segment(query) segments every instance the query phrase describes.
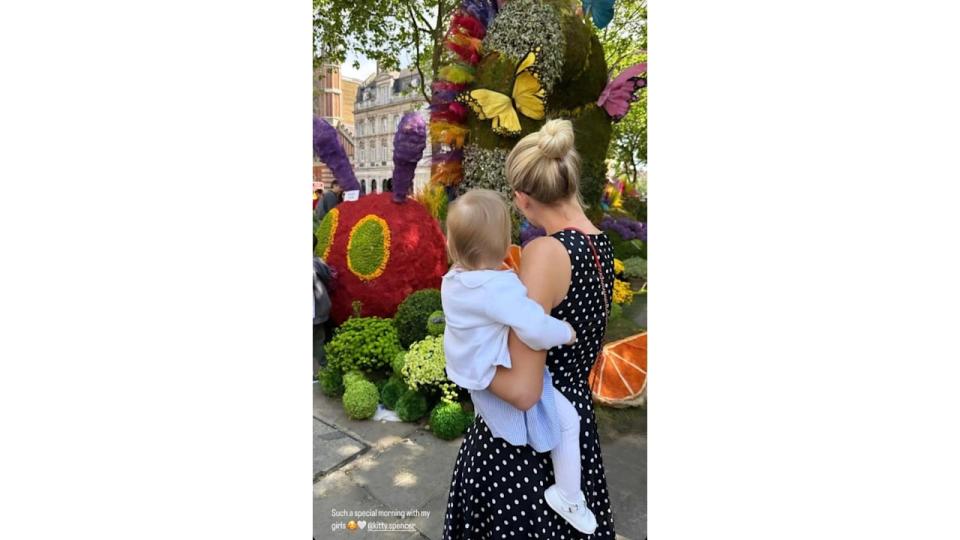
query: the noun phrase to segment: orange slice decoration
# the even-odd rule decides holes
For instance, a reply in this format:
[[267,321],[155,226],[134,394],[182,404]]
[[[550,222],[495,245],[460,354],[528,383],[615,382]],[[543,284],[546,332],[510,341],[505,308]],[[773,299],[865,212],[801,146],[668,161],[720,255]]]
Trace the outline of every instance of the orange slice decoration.
[[625,407],[641,405],[645,400],[645,392],[647,377],[647,333],[645,332],[605,345],[589,375],[589,382],[595,401],[614,407]]

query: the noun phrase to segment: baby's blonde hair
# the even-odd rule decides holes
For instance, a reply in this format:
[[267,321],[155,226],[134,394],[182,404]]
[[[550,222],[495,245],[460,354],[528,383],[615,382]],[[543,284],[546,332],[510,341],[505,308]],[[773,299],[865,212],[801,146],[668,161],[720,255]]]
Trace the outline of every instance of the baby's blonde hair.
[[446,218],[447,240],[448,251],[453,262],[469,270],[474,270],[494,266],[503,260],[511,243],[512,223],[507,204],[499,193],[489,190],[478,189],[470,191],[456,199],[451,205]]
[[506,162],[506,175],[509,183],[514,191],[527,194],[536,201],[547,205],[575,198],[582,205],[579,192],[579,182],[581,162],[579,155],[574,147],[574,133],[571,121],[555,119],[547,122],[538,132],[532,133],[521,139],[508,155]]

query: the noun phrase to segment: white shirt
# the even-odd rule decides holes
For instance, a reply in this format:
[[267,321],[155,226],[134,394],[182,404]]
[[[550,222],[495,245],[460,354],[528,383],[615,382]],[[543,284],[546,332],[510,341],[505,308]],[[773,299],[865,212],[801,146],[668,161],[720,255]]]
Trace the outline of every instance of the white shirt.
[[569,324],[546,314],[541,305],[527,297],[527,290],[514,272],[490,270],[467,271],[455,265],[444,277],[440,288],[445,322],[444,347],[447,374],[451,381],[468,390],[482,390],[487,388],[495,375],[497,365],[511,367],[507,341],[509,329],[513,328],[519,338],[533,350],[544,350],[571,342],[573,331]]

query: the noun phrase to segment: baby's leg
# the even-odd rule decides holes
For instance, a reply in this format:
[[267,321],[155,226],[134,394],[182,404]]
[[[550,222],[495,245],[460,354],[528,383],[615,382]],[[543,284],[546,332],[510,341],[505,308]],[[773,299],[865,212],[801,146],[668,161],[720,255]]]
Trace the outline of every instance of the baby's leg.
[[568,501],[578,501],[581,487],[581,456],[579,448],[580,419],[574,407],[558,390],[554,389],[554,395],[560,426],[560,440],[557,446],[551,453],[557,486]]

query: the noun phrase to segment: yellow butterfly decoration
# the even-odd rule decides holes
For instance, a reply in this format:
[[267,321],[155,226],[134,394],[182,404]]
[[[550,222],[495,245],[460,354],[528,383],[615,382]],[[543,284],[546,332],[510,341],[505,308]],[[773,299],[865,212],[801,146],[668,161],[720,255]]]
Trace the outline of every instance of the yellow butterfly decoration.
[[515,136],[522,132],[518,112],[531,119],[539,120],[545,118],[545,91],[541,84],[536,68],[537,50],[529,53],[516,67],[513,85],[512,97],[487,89],[478,89],[472,90],[463,95],[461,100],[469,105],[481,120],[492,119],[492,130],[498,135]]

